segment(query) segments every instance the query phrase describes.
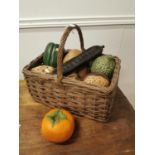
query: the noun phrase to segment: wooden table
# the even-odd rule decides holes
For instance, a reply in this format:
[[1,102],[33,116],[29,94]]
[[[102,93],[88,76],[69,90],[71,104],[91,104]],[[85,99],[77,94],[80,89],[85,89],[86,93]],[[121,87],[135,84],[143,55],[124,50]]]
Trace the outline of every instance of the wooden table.
[[40,134],[40,130],[41,120],[45,113],[49,111],[49,107],[47,107],[39,103],[36,103],[31,97],[28,91],[26,86],[25,81],[20,81],[20,141],[20,155],[134,155],[134,111],[130,104],[119,88],[117,94],[117,95],[113,110],[111,121],[108,123],[102,123],[87,119],[88,118],[76,118],[76,129],[72,137],[69,141],[64,144],[55,144],[45,141]]

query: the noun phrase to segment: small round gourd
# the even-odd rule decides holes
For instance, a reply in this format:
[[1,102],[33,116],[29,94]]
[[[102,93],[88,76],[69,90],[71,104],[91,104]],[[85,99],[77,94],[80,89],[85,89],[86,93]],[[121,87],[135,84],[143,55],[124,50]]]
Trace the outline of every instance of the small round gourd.
[[77,49],[70,49],[66,55],[65,56],[63,60],[63,64],[64,63],[68,61],[81,54],[81,51]]
[[108,87],[110,83],[110,82],[107,77],[103,76],[104,75],[92,74],[88,74],[88,75],[84,80],[85,83],[96,86],[104,88],[102,87]]
[[102,55],[104,56],[97,57],[93,62],[91,68],[91,72],[93,73],[97,73],[106,75],[107,77],[111,79],[112,77],[115,66],[115,60],[113,56],[109,55]]
[[54,68],[50,66],[45,65],[41,65],[36,67],[35,67],[30,70],[34,73],[45,74],[51,74],[54,70]]

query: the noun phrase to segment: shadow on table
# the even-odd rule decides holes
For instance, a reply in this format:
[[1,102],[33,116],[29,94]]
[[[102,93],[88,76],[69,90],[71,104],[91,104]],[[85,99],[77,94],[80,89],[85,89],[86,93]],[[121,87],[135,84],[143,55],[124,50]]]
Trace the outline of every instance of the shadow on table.
[[126,118],[130,120],[131,118],[134,121],[135,112],[133,108],[128,100],[124,95],[120,89],[118,87],[117,91],[114,104],[112,110],[112,112],[110,122],[112,122],[116,121],[120,119]]
[[75,129],[73,134],[71,138],[67,141],[63,143],[58,144],[60,145],[68,145],[76,141],[76,139],[79,135],[79,124],[77,120],[75,118]]

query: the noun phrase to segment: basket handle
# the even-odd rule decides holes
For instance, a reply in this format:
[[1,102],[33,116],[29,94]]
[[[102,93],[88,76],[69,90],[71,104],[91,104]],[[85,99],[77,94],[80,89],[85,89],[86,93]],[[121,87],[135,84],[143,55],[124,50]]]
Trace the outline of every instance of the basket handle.
[[66,28],[62,36],[60,41],[60,45],[58,49],[57,64],[57,81],[60,83],[62,79],[62,69],[63,59],[62,61],[63,56],[63,52],[64,46],[69,35],[72,30],[75,29],[78,31],[79,38],[80,40],[80,45],[82,53],[85,49],[84,48],[84,44],[83,37],[80,27],[78,25],[74,24],[75,25],[71,25]]

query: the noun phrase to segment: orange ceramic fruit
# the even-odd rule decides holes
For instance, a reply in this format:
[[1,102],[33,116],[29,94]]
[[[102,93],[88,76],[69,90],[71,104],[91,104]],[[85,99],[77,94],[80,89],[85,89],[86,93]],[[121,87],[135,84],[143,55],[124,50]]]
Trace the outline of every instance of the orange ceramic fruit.
[[41,128],[41,133],[45,139],[52,142],[59,143],[67,141],[72,135],[74,130],[75,125],[74,120],[74,118],[71,113],[63,109],[59,109],[55,108],[53,109],[52,109],[46,114],[45,115],[42,121]]

